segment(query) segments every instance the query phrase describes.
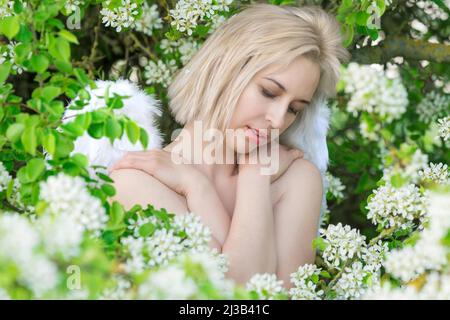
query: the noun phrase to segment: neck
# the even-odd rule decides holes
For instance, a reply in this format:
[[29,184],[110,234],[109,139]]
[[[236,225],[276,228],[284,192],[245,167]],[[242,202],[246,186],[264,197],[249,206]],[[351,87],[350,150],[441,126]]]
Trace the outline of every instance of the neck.
[[206,175],[209,179],[213,181],[219,178],[230,178],[236,174],[237,170],[237,160],[235,151],[229,148],[226,144],[223,134],[212,139],[207,140],[204,134],[205,130],[191,122],[185,125],[176,139],[162,149],[169,152],[175,152],[183,157],[186,162],[194,165]]

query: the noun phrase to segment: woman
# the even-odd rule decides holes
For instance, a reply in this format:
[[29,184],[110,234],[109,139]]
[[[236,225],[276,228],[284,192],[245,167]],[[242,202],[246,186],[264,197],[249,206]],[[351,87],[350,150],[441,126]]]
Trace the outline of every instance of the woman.
[[[323,191],[322,176],[326,168],[327,154],[326,145],[319,136],[326,130],[326,125],[317,122],[324,107],[324,99],[333,96],[339,75],[340,62],[347,60],[348,52],[342,47],[339,27],[334,19],[318,7],[293,7],[258,4],[250,6],[229,19],[214,32],[188,64],[176,76],[168,91],[171,111],[178,122],[184,125],[179,137],[163,148],[144,152],[130,152],[109,171],[117,190],[116,199],[128,208],[137,203],[148,204],[179,214],[184,214],[189,211],[198,214],[213,233],[210,245],[228,256],[230,264],[227,276],[243,284],[255,273],[275,273],[289,289],[289,275],[301,265],[313,262],[315,253],[310,243],[317,234]],[[193,162],[192,154],[203,154],[206,143],[191,143],[189,152],[179,152],[181,144],[185,144],[185,137],[194,137],[198,121],[207,129],[215,128],[224,133],[230,130],[245,133],[237,136],[237,142],[225,134],[213,156],[231,151],[236,156],[235,161],[222,163]],[[277,145],[279,135],[280,141],[277,170],[269,175],[260,174],[263,165],[257,156],[260,148]],[[175,162],[176,156],[186,161],[181,164]]]

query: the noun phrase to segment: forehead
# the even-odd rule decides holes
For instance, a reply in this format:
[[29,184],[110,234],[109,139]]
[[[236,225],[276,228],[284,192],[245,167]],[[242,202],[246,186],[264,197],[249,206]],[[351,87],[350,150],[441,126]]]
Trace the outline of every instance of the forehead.
[[255,76],[256,79],[269,82],[266,78],[271,78],[276,80],[282,84],[287,90],[289,92],[293,94],[301,92],[313,94],[320,80],[320,68],[318,64],[305,57],[301,56],[295,60],[285,68],[281,68],[282,66],[278,64],[271,65],[258,72]]

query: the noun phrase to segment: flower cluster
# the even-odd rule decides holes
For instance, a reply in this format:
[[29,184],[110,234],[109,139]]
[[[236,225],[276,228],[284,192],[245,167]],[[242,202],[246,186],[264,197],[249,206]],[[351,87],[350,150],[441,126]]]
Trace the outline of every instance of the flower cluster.
[[1,0],[0,3],[0,19],[6,17],[10,16],[13,14],[14,10],[14,1],[10,0]]
[[[428,155],[424,153],[419,149],[407,144],[402,144],[399,150],[392,151],[402,153],[401,160],[397,163],[390,163],[384,159],[383,177],[382,179],[387,182],[391,182],[392,176],[400,176],[403,180],[408,181],[412,183],[418,183],[422,177],[418,176],[420,171],[426,168],[429,160]],[[391,155],[387,156],[390,157]]]
[[345,190],[345,184],[344,186],[339,178],[332,175],[328,172],[327,171],[326,176],[326,177],[328,185],[327,192],[336,199],[340,200],[344,198],[343,190]]
[[417,219],[421,224],[425,220],[427,201],[426,194],[422,194],[419,189],[419,188],[412,184],[410,184],[397,188],[388,183],[387,184],[376,189],[373,194],[369,197],[367,207],[368,211],[367,218],[371,220],[373,224],[380,225],[384,228],[394,228],[405,229],[412,226],[412,223]]
[[430,123],[435,121],[441,117],[445,116],[449,109],[450,101],[450,95],[443,95],[435,91],[427,93],[420,103],[417,106],[416,111],[418,114],[420,120],[426,123]]
[[[211,238],[211,231],[201,222],[200,217],[192,213],[188,214],[177,216],[173,219],[171,229],[164,228],[163,223],[153,216],[131,220],[131,224],[127,227],[133,231],[133,236],[122,238],[122,243],[129,254],[124,267],[128,274],[132,272],[137,273],[149,268],[157,266],[166,265],[176,257],[185,251],[194,252],[204,252],[209,250],[208,245]],[[141,237],[139,230],[149,224],[156,229],[149,237]],[[226,263],[220,267],[226,271]]]
[[82,0],[67,0],[65,3],[65,9],[67,12],[69,14],[75,11],[82,5],[84,1]]
[[[13,72],[16,74],[22,74],[24,70],[28,70],[23,66],[20,65],[16,63],[16,56],[15,49],[18,44],[18,43],[13,41],[4,46],[0,46],[0,64],[7,62],[11,63]],[[28,58],[30,58],[32,54],[31,51],[28,55]]]
[[172,80],[173,75],[177,69],[176,61],[172,59],[167,63],[165,63],[161,60],[159,60],[155,63],[154,61],[149,61],[145,67],[144,76],[146,80],[146,84],[150,85],[159,84],[165,87],[168,87]]
[[328,267],[340,269],[346,260],[351,259],[355,256],[361,257],[361,249],[365,243],[365,237],[360,234],[359,230],[353,229],[347,225],[343,226],[340,222],[336,225],[329,225],[326,229],[320,228],[320,234],[324,241],[326,246],[322,253],[323,258]]
[[439,119],[438,120],[439,132],[438,136],[442,138],[445,142],[446,141],[450,139],[450,116],[449,116]]
[[12,178],[11,176],[4,166],[2,162],[0,162],[0,192],[1,192],[7,189],[7,187]]
[[171,23],[178,31],[185,32],[190,36],[200,21],[210,20],[221,11],[229,11],[229,6],[234,0],[181,0],[177,2],[175,9],[171,9],[169,13],[173,20]]
[[424,180],[429,180],[435,182],[433,183],[442,184],[449,184],[450,182],[450,178],[449,180],[450,175],[447,164],[440,163],[436,164],[430,162],[428,166],[422,170],[418,172],[418,175]]
[[317,284],[321,271],[322,270],[315,265],[311,264],[306,264],[299,267],[296,272],[292,273],[290,276],[291,283],[295,286],[289,290],[289,294],[292,300],[315,300],[323,298],[324,291],[317,288]]
[[120,5],[115,7],[110,0],[106,0],[100,13],[102,16],[102,21],[107,28],[109,26],[115,28],[118,33],[124,28],[128,28],[134,24],[139,13],[138,6],[134,1],[130,0],[122,0]]
[[147,35],[152,36],[154,30],[158,29],[162,29],[162,20],[159,15],[158,6],[154,3],[151,7],[145,1],[142,7],[142,14],[140,18],[136,20],[134,25],[134,29]]
[[[316,298],[320,298],[323,293],[323,298],[351,299],[358,298],[365,293],[368,288],[379,281],[380,277],[380,271],[384,255],[388,251],[387,244],[380,241],[367,244],[364,236],[360,235],[358,230],[352,229],[349,225],[344,226],[340,223],[336,225],[329,225],[326,230],[321,229],[322,241],[317,245],[322,259],[327,270],[317,269],[315,277],[325,272],[325,278],[329,278],[331,273],[335,278],[326,285],[323,280],[319,281],[326,289],[325,293],[320,292],[320,290],[316,291]],[[313,283],[319,280],[312,278]]]
[[414,246],[407,246],[399,250],[393,251],[388,254],[384,263],[386,270],[394,276],[404,281],[411,281],[428,270],[438,270],[447,263],[447,256],[450,251],[448,247],[442,244],[442,238],[444,238],[450,228],[450,215],[448,210],[450,203],[450,198],[444,194],[430,193],[429,220],[429,225],[421,232],[419,240],[418,239]]
[[56,286],[58,281],[57,268],[54,263],[50,261],[46,255],[36,251],[41,242],[38,232],[29,219],[18,214],[10,213],[2,213],[0,216],[0,264],[7,266],[13,264],[18,270],[17,280],[25,287],[32,291],[35,296],[40,297],[48,291]]
[[246,285],[246,289],[252,292],[256,293],[259,299],[266,299],[271,300],[275,298],[279,295],[287,294],[285,289],[284,289],[282,280],[277,280],[276,274],[268,274],[270,273],[259,274],[259,273],[252,276]]
[[40,183],[40,196],[47,204],[47,210],[54,215],[69,214],[73,216],[76,223],[73,227],[91,231],[98,236],[101,230],[105,227],[108,217],[99,199],[91,195],[87,189],[85,181],[79,177],[71,177],[61,173],[55,176],[51,176],[44,182]]
[[400,79],[396,77],[394,78],[388,78],[384,71],[373,65],[361,65],[351,62],[342,74],[342,79],[345,84],[345,92],[352,95],[346,109],[356,117],[358,111],[363,111],[380,116],[382,120],[389,122],[399,118],[406,110],[408,103],[407,92]]

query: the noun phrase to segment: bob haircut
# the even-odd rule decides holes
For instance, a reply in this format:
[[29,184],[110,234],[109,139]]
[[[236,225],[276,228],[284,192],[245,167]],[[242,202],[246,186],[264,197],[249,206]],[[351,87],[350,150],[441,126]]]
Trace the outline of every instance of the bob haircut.
[[257,72],[273,64],[280,65],[280,70],[288,66],[294,60],[302,54],[320,65],[320,81],[311,103],[296,119],[290,127],[298,127],[303,119],[308,119],[308,109],[314,108],[314,101],[334,96],[339,77],[340,63],[348,60],[349,54],[342,44],[339,25],[333,16],[317,6],[292,7],[283,5],[279,6],[268,4],[252,4],[244,6],[244,10],[226,20],[204,43],[200,49],[186,65],[177,73],[168,89],[169,107],[177,122],[183,125],[194,120],[202,120],[205,128],[215,128],[223,131],[227,128],[240,95]]

